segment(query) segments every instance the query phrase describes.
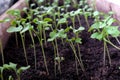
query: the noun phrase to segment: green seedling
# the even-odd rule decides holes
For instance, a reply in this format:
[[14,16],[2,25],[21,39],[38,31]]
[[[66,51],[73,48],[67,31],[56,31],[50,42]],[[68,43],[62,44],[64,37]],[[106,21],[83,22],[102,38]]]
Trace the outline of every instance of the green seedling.
[[30,68],[30,66],[25,67],[21,67],[17,69],[17,64],[11,63],[11,62],[8,64],[4,64],[3,66],[3,70],[14,70],[16,74],[18,80],[22,80],[20,78],[21,73],[26,70]]
[[[49,40],[47,41],[52,42],[54,48],[54,52],[55,62],[55,77],[56,75],[56,58],[60,58],[58,47],[58,44],[57,39],[59,38],[63,39],[66,38],[67,35],[65,34],[64,29],[60,29],[62,30],[56,30],[58,31],[54,30],[51,32],[50,32],[49,36],[51,37],[47,39]],[[58,60],[58,69],[61,75],[61,70],[60,63],[61,61]]]
[[100,20],[99,17],[100,19],[99,15],[100,17],[100,13],[96,12],[94,13],[95,19],[95,23],[90,27],[89,31],[93,31],[93,35],[92,33],[91,38],[101,40],[99,41],[103,41],[104,45],[104,52],[103,63],[105,67],[105,63],[106,55],[107,54],[109,60],[110,66],[111,64],[111,60],[109,52],[107,45],[108,44],[112,45],[114,47],[119,50],[120,50],[120,48],[115,45],[110,41],[109,37],[114,37],[115,38],[119,36],[120,35],[120,31],[118,30],[118,26],[112,26],[112,22],[113,24],[116,20],[112,18],[111,19],[111,15],[105,15],[104,13],[104,18]]
[[29,32],[32,42],[34,50],[34,56],[35,62],[34,60],[35,64],[35,71],[37,69],[37,65],[36,52],[35,43],[34,38],[32,33],[33,31],[33,26],[29,23],[23,24],[24,26],[24,27],[20,33],[22,34],[26,32],[26,31],[30,31]]
[[28,65],[27,55],[25,46],[24,39],[24,35],[21,33],[20,32],[22,31],[23,27],[24,26],[20,25],[20,21],[17,21],[17,23],[18,27],[12,26],[7,29],[7,32],[10,33],[14,33],[19,32],[21,37],[23,47],[25,56],[26,64]]
[[90,6],[87,5],[86,4],[82,10],[83,10],[83,15],[85,19],[88,29],[90,26],[88,19],[88,16],[89,18],[92,14],[92,9],[88,7]]
[[[67,18],[63,18],[59,19],[57,23],[57,28],[59,24],[60,25],[60,29],[62,24],[66,24],[68,27],[68,23]],[[63,38],[62,37],[61,39],[63,46],[64,44]]]
[[74,29],[75,27],[75,18],[76,14],[74,14],[74,11],[72,11],[68,14],[70,14],[70,18],[71,18],[73,26]]
[[[48,70],[46,58],[44,48],[43,41],[46,40],[46,36],[45,31],[48,27],[49,26],[51,26],[46,22],[42,21],[38,21],[38,19],[35,19],[34,21],[37,25],[37,30],[39,31],[35,31],[34,29],[34,32],[36,35],[39,41],[41,47],[44,60],[46,70],[48,75],[49,75],[49,71]],[[47,27],[46,28],[46,26],[47,26]],[[43,38],[43,36],[44,36],[44,37]],[[44,38],[45,38],[45,39],[44,40]]]
[[[74,37],[71,38],[66,38],[66,39],[70,46],[75,56],[75,61],[76,61],[76,71],[77,71],[77,76],[79,73],[78,73],[78,67],[77,66],[78,66],[78,63],[79,63],[80,66],[83,72],[85,72],[84,66],[81,58],[80,47],[79,44],[81,44],[83,42],[81,41],[83,39],[79,38],[79,33],[81,33],[81,31],[83,31],[84,30],[84,27],[80,27],[78,29],[74,29],[74,28],[70,27],[70,29],[72,29],[74,34]],[[77,56],[77,50],[78,50],[79,57]],[[75,47],[76,44],[77,44],[77,49]],[[69,30],[68,30],[69,31]],[[77,62],[78,62],[78,63]]]
[[68,14],[70,14],[70,17],[72,21],[73,25],[72,24],[73,28],[75,28],[75,17],[77,17],[80,27],[81,25],[81,21],[79,15],[82,15],[83,14],[82,9],[79,9],[75,11],[72,11]]
[[[15,19],[11,21],[11,25],[17,26],[17,22],[21,17],[22,19],[20,10],[16,9],[17,10],[10,10],[6,13],[9,14],[15,17]],[[17,48],[18,46],[18,42],[17,33],[15,33],[15,37]]]
[[80,50],[80,46],[78,45],[82,43],[81,39],[82,40],[83,39],[79,38],[79,34],[84,30],[86,29],[84,27],[80,27],[77,29],[73,29],[72,27],[73,31],[74,35],[75,33],[76,40],[75,41],[77,45],[78,50],[79,58],[81,64],[80,65],[83,72],[85,72],[84,66],[82,60]]
[[82,15],[82,9],[79,9],[75,11],[74,14],[76,15],[80,26],[82,26],[81,23],[81,21],[79,15]]

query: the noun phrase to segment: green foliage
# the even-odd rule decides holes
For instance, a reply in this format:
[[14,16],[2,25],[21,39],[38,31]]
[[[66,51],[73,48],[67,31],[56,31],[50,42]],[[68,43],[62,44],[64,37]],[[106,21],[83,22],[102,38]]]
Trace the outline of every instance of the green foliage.
[[[110,36],[114,37],[118,37],[120,35],[120,31],[118,30],[118,26],[112,26],[112,25],[115,21],[116,20],[110,17],[112,16],[105,16],[103,20],[97,21],[93,24],[92,25],[89,30],[90,31],[94,31],[94,32],[91,36],[91,38],[96,38],[94,39],[102,40],[106,39]],[[95,16],[99,15],[97,14],[99,13],[94,13]]]
[[[17,75],[17,79],[20,80],[20,74],[24,71],[30,68],[30,66],[25,67],[21,67],[17,69],[17,64],[12,63],[10,62],[9,64],[5,64],[2,66],[0,66],[0,76],[1,80],[5,80],[3,78],[3,71],[6,70],[11,70],[15,71],[16,75]],[[12,76],[9,76],[9,80],[13,80]]]

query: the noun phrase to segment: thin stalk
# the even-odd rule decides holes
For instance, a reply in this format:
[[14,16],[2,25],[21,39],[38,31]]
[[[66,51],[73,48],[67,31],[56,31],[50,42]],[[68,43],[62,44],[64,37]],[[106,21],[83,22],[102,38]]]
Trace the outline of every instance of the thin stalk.
[[80,26],[82,26],[81,23],[81,21],[78,15],[77,14],[77,18]]
[[41,47],[43,56],[46,69],[48,76],[49,74],[48,67],[47,66],[47,62],[44,50],[42,42],[42,39],[40,43]]
[[42,39],[42,31],[40,31],[40,38],[35,31],[36,30],[33,30],[34,32],[37,36],[41,47],[44,60],[46,70],[48,75],[49,75],[49,71],[47,65],[46,58],[43,46]]
[[85,71],[82,59],[81,57],[80,48],[79,44],[77,44],[78,51],[79,55],[79,59],[81,64],[80,65],[83,72],[85,72]]
[[54,19],[53,23],[55,27],[55,30],[57,30],[56,18],[56,15],[54,15],[53,18]]
[[105,67],[106,55],[106,42],[104,40],[104,51],[103,60],[103,64]]
[[18,40],[17,33],[15,33],[15,38],[17,49],[18,47]]
[[75,56],[75,60],[76,68],[76,74],[79,75],[78,66],[78,64]]
[[29,30],[29,34],[30,34],[33,45],[34,53],[34,57],[35,61],[34,59],[35,65],[35,71],[37,68],[37,64],[36,51],[35,44],[33,36],[31,30]]
[[[60,57],[58,49],[57,39],[55,39],[55,43],[57,55],[57,57]],[[60,65],[60,60],[58,60],[58,69],[61,75],[61,65],[60,67],[61,63]]]
[[54,68],[55,78],[56,76],[56,60],[55,60],[57,52],[56,54],[56,50],[54,42],[52,42],[52,44],[54,48]]
[[28,62],[26,50],[24,41],[22,33],[21,35],[20,33],[22,42],[24,53],[27,66],[28,64]]
[[74,29],[75,27],[75,17],[72,17],[74,18],[70,18],[72,19],[73,27]]
[[109,62],[110,66],[111,64],[111,59],[109,51],[107,44],[106,45],[106,51],[108,56]]
[[48,76],[49,74],[48,67],[47,66],[47,62],[44,50],[43,44],[42,31],[44,29],[40,30],[40,38],[38,35],[38,37],[42,51],[43,56],[46,69]]
[[20,75],[16,74],[17,76],[17,80],[21,80],[20,77]]
[[46,34],[44,27],[43,29],[43,34],[45,46],[47,46]]
[[70,44],[70,48],[71,47],[76,58],[79,63],[80,66],[80,61],[77,55],[75,47],[72,41]]
[[[81,56],[80,47],[78,42],[77,44],[78,51],[79,57],[79,59],[81,63],[81,65],[80,65],[83,72],[85,72],[84,66],[83,63]],[[76,35],[77,38],[79,38],[78,33]]]
[[2,57],[2,62],[4,65],[5,60],[4,62],[4,55],[2,43],[2,40],[0,38],[0,49]]
[[[81,64],[76,52],[76,50],[73,44],[73,41],[72,43],[71,41],[70,46],[72,49],[75,56],[75,61],[79,61],[78,62],[81,67]],[[78,76],[78,70],[76,67],[76,72]],[[76,66],[77,67],[77,63]]]
[[119,45],[120,45],[120,42],[118,38],[116,36],[115,38]]
[[120,48],[113,44],[111,41],[105,40],[105,41],[117,49],[120,50]]
[[88,19],[86,15],[84,15],[85,20],[88,28],[88,30],[90,26],[88,20]]

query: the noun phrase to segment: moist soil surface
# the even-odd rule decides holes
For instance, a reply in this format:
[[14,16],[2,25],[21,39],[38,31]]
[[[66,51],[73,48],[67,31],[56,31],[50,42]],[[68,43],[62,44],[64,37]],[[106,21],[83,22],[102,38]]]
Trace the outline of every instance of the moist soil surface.
[[[80,46],[81,50],[82,58],[84,65],[85,69],[85,73],[82,71],[80,66],[78,66],[79,74],[78,76],[76,73],[76,68],[74,56],[73,52],[69,45],[66,43],[63,45],[61,41],[62,40],[58,40],[58,44],[59,52],[60,56],[64,57],[64,59],[65,60],[61,61],[61,75],[58,70],[55,78],[54,69],[54,52],[53,47],[51,43],[48,43],[47,46],[44,46],[45,53],[48,66],[49,74],[49,76],[47,73],[45,68],[44,61],[42,54],[42,51],[38,41],[37,38],[33,38],[35,39],[37,56],[37,68],[35,71],[34,62],[34,53],[30,36],[27,35],[29,34],[26,34],[25,41],[26,48],[28,60],[29,65],[31,66],[30,69],[29,69],[25,71],[21,74],[21,80],[120,80],[120,72],[119,68],[120,64],[120,51],[116,49],[109,45],[108,45],[112,62],[111,67],[109,64],[108,58],[106,55],[106,64],[107,65],[103,66],[103,42],[93,39],[90,38],[90,34],[88,31],[86,23],[84,19],[84,17],[81,17],[82,24],[86,29],[81,33],[82,43]],[[14,34],[12,34],[4,50],[5,63],[7,63],[12,62],[17,64],[19,68],[21,66],[26,66],[26,64],[23,49],[21,41],[20,35],[18,35],[18,46],[16,46],[16,43]],[[4,74],[5,78],[8,78],[8,74],[11,74],[15,76],[13,72],[5,72]],[[115,44],[119,46],[114,39],[111,38],[111,41]],[[92,24],[93,20],[93,19],[90,18],[88,22]],[[77,20],[76,21],[76,26],[80,26],[77,24],[79,24]],[[72,25],[71,21],[69,21],[69,25]],[[0,61],[0,65],[2,65],[2,61]]]
[[[80,67],[78,67],[79,71],[79,75],[76,74],[76,69],[74,55],[69,45],[67,44],[62,45],[61,39],[60,41],[59,39],[58,44],[60,56],[64,57],[64,59],[61,63],[61,68],[62,72],[60,76],[59,71],[57,71],[56,76],[56,78],[54,74],[54,53],[52,44],[48,43],[47,46],[44,46],[47,62],[49,71],[49,75],[47,75],[45,67],[41,50],[38,40],[35,38],[36,45],[37,59],[37,68],[35,71],[34,66],[34,56],[33,49],[31,46],[31,41],[30,37],[26,35],[25,43],[27,52],[28,59],[29,65],[32,67],[21,74],[21,79],[24,80],[120,80],[120,72],[119,68],[120,64],[120,51],[116,50],[116,49],[109,45],[110,55],[112,60],[112,64],[111,66],[109,65],[107,55],[106,58],[106,64],[107,65],[103,66],[103,43],[100,41],[93,39],[90,38],[90,32],[89,34],[86,28],[85,32],[84,30],[81,35],[82,39],[82,43],[80,46],[81,50],[82,58],[85,68],[85,76],[84,74]],[[18,47],[16,46],[14,34],[10,37],[10,38],[6,47],[4,50],[5,62],[6,63],[12,62],[18,64],[18,66],[26,66],[26,64],[23,49],[21,44],[21,40],[18,34],[18,38],[19,45]],[[82,25],[86,26],[86,23],[84,22],[84,18],[82,18]],[[114,39],[110,39],[116,44],[117,44]],[[89,22],[92,23],[92,19],[90,19]],[[76,20],[76,25],[78,25],[78,23]],[[2,60],[1,63],[2,65]]]

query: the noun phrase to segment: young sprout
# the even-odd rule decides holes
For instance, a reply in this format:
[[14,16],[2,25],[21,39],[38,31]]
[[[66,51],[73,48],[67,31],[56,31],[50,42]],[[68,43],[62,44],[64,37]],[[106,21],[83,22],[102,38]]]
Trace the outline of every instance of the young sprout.
[[75,16],[74,11],[71,11],[69,14],[72,21],[72,24],[74,25],[72,25],[74,29],[75,27]]
[[74,14],[76,15],[80,26],[82,26],[81,23],[81,21],[79,15],[82,15],[82,9],[79,9],[75,11]]
[[93,35],[92,33],[91,38],[101,40],[99,41],[103,41],[104,45],[104,52],[103,63],[105,67],[105,63],[106,55],[107,55],[109,60],[110,66],[111,64],[111,60],[110,55],[107,44],[109,44],[116,48],[116,49],[120,50],[120,48],[112,43],[109,38],[110,37],[114,37],[115,38],[119,36],[120,35],[120,31],[118,30],[118,26],[112,26],[113,23],[117,21],[116,20],[112,18],[111,19],[111,15],[105,15],[104,13],[104,17],[102,14],[103,18],[103,19],[100,20],[99,18],[101,18],[97,16],[99,15],[100,17],[100,15],[97,11],[97,14],[95,11],[94,15],[96,19],[95,18],[95,23],[90,27],[89,31],[93,31]]
[[[22,19],[20,10],[16,9],[17,10],[10,10],[6,13],[9,14],[15,17],[15,19],[11,21],[11,25],[16,26],[17,26],[17,22],[21,17]],[[18,46],[18,40],[17,33],[15,33],[15,37],[17,48]]]
[[19,32],[21,37],[23,47],[25,58],[27,66],[28,64],[27,55],[25,46],[24,39],[24,35],[21,33],[20,33],[23,28],[23,27],[24,26],[20,25],[20,21],[17,21],[17,25],[19,25],[17,27],[13,26],[9,27],[7,30],[8,33],[14,33]]
[[35,71],[37,69],[37,65],[36,52],[35,43],[34,38],[32,33],[33,31],[33,26],[29,23],[23,23],[24,27],[20,33],[22,34],[26,32],[27,31],[29,31],[30,36],[32,41],[34,52],[34,56],[35,62],[34,60],[35,66]]
[[[47,62],[45,54],[43,42],[46,38],[45,29],[47,29],[46,26],[49,27],[47,26],[51,26],[46,22],[42,21],[38,21],[38,19],[34,19],[33,22],[35,22],[37,25],[37,31],[34,30],[34,32],[36,35],[39,41],[41,47],[44,60],[46,70],[48,75],[49,75],[48,67],[47,66]],[[44,23],[45,23],[45,24],[44,25]],[[43,36],[44,36],[44,37],[43,38]]]
[[[67,37],[66,39],[70,46],[75,56],[76,66],[77,76],[79,74],[78,71],[78,66],[77,68],[78,64],[78,62],[83,72],[85,72],[85,71],[81,57],[80,48],[79,44],[83,43],[80,41],[83,39],[79,38],[78,34],[85,29],[83,28],[85,27],[80,27],[77,29],[70,27],[71,30],[72,28],[74,35],[74,36],[70,38]],[[77,56],[77,52],[78,50],[79,57]],[[76,43],[77,45],[77,50],[75,47]],[[68,29],[68,31],[69,31],[69,30]]]
[[81,64],[80,65],[83,72],[85,72],[84,66],[82,61],[80,49],[79,43],[80,44],[83,42],[81,40],[83,39],[79,38],[79,34],[84,30],[86,29],[84,27],[80,27],[77,29],[75,29],[71,28],[73,29],[73,33],[74,33],[76,38],[75,42],[77,45],[78,50],[79,58]]
[[82,9],[79,9],[75,11],[72,11],[68,14],[70,14],[70,17],[72,21],[73,25],[72,24],[73,28],[75,28],[75,17],[77,17],[80,27],[81,25],[81,21],[79,15],[82,15],[83,14]]
[[[59,54],[58,45],[57,39],[59,38],[63,39],[66,38],[67,35],[65,34],[64,29],[59,29],[61,30],[56,30],[58,31],[54,30],[51,32],[50,32],[49,36],[51,37],[47,39],[49,40],[47,41],[52,42],[54,49],[54,56],[55,60],[54,58],[55,62],[54,60],[55,64],[55,67],[54,65],[55,69],[55,77],[56,75],[56,58],[61,58]],[[61,60],[58,60],[58,69],[61,75],[61,65],[60,67]]]
[[4,64],[3,66],[3,70],[7,70],[5,69],[10,70],[14,70],[17,76],[17,79],[20,80],[21,80],[20,77],[21,73],[26,70],[30,68],[30,66],[25,67],[21,67],[17,69],[17,64],[11,63],[11,62],[8,64]]

